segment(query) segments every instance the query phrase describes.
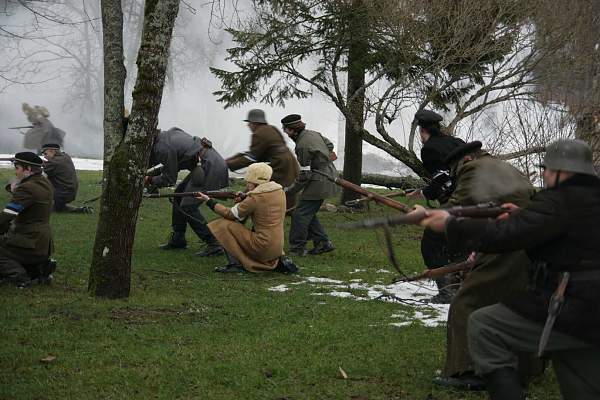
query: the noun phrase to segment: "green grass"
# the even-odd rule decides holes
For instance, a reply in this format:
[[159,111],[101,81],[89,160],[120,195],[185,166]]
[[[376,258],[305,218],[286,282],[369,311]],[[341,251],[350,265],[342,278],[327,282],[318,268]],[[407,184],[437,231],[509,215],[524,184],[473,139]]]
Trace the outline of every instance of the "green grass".
[[[166,199],[146,200],[141,210],[134,250],[131,298],[113,301],[91,298],[86,291],[96,215],[53,215],[51,221],[56,244],[55,258],[60,262],[52,286],[22,289],[0,286],[0,399],[355,399],[485,399],[484,394],[443,391],[431,385],[431,378],[444,361],[445,328],[427,328],[417,323],[403,328],[389,325],[402,319],[391,317],[408,306],[379,301],[361,301],[313,294],[328,291],[308,283],[293,285],[310,276],[342,280],[359,279],[369,283],[389,282],[394,275],[375,272],[382,267],[391,270],[385,256],[382,239],[373,232],[338,229],[337,224],[389,211],[375,206],[369,214],[319,214],[337,249],[331,254],[294,260],[302,268],[298,277],[272,273],[257,275],[220,275],[212,270],[226,261],[222,257],[203,259],[193,255],[201,245],[188,231],[189,250],[165,252],[157,248],[170,231],[170,205]],[[419,229],[401,227],[394,230],[395,251],[405,272],[420,271]],[[533,388],[531,398],[548,400],[560,398],[549,371]],[[80,201],[98,194],[99,173],[81,172]],[[273,293],[268,288],[284,284],[291,290]],[[0,179],[9,180],[11,170],[0,170]],[[349,289],[353,295],[365,297],[365,290]],[[40,361],[50,355],[56,358],[49,362]],[[2,192],[0,202],[9,198]],[[349,376],[344,380],[340,368]],[[215,216],[203,208],[205,215]]]

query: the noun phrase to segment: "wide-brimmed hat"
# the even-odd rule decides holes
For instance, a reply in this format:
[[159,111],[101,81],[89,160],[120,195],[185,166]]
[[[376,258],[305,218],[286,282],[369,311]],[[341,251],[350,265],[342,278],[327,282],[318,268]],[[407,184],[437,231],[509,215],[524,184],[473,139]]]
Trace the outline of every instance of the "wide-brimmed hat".
[[446,156],[443,162],[449,167],[461,160],[465,156],[474,153],[482,148],[482,142],[478,141],[473,141],[460,146],[456,148]]
[[248,112],[248,115],[244,122],[258,123],[265,124],[267,123],[265,113],[263,110],[259,109],[253,109]]

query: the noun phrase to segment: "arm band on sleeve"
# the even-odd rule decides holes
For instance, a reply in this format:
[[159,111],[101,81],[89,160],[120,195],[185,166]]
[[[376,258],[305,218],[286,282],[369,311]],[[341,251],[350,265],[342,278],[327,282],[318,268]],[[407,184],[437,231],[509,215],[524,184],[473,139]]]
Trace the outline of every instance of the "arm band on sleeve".
[[208,199],[210,200],[206,201],[206,205],[212,210],[214,211],[215,206],[218,204],[214,199]]

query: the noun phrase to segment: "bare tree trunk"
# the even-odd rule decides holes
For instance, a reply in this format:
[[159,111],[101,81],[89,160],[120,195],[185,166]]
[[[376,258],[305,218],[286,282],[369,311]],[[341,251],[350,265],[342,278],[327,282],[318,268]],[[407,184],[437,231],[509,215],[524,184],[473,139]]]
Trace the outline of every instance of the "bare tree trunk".
[[[100,218],[97,229],[89,281],[89,291],[97,296],[112,298],[128,297],[130,290],[131,266],[131,255],[143,185],[143,178],[152,144],[156,133],[157,119],[161,103],[172,33],[179,6],[179,0],[146,0],[144,14],[144,25],[141,44],[137,60],[138,74],[133,94],[133,104],[128,129],[123,138],[115,147],[108,164],[101,202]],[[121,122],[123,98],[117,100],[105,94],[105,103],[114,101],[120,105],[119,123]],[[113,134],[119,130],[115,127],[109,134]],[[121,6],[117,0],[119,11]]]
[[592,147],[594,165],[599,166],[600,164],[600,112],[594,113],[589,112],[579,116],[577,119],[577,125],[576,134],[577,138],[581,139],[587,142]]
[[[351,41],[348,54],[347,93],[347,103],[348,115],[346,115],[345,136],[343,175],[345,179],[360,186],[362,167],[362,129],[364,125],[364,118],[365,96],[364,89],[366,68],[363,59],[368,50],[364,35],[366,17],[360,12],[363,5],[363,0],[354,0],[352,7],[355,11],[350,19]],[[342,203],[361,197],[356,193],[344,188],[342,195]]]

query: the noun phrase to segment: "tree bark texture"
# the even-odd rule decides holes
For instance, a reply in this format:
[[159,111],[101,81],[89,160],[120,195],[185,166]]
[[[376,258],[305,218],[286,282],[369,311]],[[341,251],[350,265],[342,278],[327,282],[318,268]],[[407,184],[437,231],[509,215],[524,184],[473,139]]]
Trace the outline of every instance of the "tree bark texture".
[[[347,89],[347,108],[345,128],[344,162],[343,173],[345,179],[360,186],[362,167],[362,129],[364,125],[364,118],[365,96],[364,90],[366,67],[364,59],[368,51],[368,47],[365,36],[367,27],[365,26],[367,18],[363,13],[363,0],[354,0],[352,4],[353,12],[349,21],[350,39],[348,56]],[[344,189],[342,193],[342,203],[361,197],[353,191]]]
[[124,85],[126,77],[126,70],[124,65],[123,42],[123,15],[121,5],[121,0],[102,0],[101,4],[103,35],[104,81],[104,173],[105,175],[115,148],[124,136],[122,120],[124,111]]
[[[164,85],[172,33],[179,6],[179,0],[146,0],[144,12],[144,24],[141,43],[137,60],[138,74],[133,94],[133,103],[128,130],[116,146],[108,164],[101,202],[99,219],[94,247],[89,283],[89,291],[96,296],[111,298],[121,298],[129,296],[131,279],[131,258],[138,213],[143,187],[143,180],[156,130]],[[114,100],[110,97],[105,97],[106,103]],[[118,120],[122,117],[122,101]]]

